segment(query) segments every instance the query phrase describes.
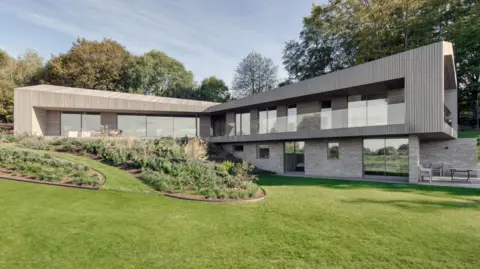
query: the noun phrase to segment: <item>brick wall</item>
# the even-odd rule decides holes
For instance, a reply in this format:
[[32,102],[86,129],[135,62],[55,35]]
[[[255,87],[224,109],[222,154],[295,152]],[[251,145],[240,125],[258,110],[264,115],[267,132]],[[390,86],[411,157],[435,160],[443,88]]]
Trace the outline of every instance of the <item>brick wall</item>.
[[436,163],[442,162],[457,168],[466,168],[475,169],[477,165],[477,139],[464,138],[463,139],[432,141],[421,141],[420,146],[420,159],[421,163],[427,162]]
[[[270,145],[270,159],[258,159],[257,156],[257,143],[236,144],[224,144],[223,147],[225,150],[231,153],[236,157],[247,161],[248,162],[253,164],[259,168],[264,170],[271,171],[281,174],[284,172],[284,161],[283,159],[284,155],[284,151],[283,142],[273,142],[268,143],[258,143],[264,145]],[[233,145],[244,145],[244,152],[237,152],[233,151]]]
[[[363,160],[362,153],[363,143],[361,138],[352,138],[350,139],[311,140],[306,142],[305,147],[305,174],[310,175],[330,177],[361,178],[363,174]],[[327,141],[334,142],[338,142],[340,151],[339,155],[339,159],[327,159]]]

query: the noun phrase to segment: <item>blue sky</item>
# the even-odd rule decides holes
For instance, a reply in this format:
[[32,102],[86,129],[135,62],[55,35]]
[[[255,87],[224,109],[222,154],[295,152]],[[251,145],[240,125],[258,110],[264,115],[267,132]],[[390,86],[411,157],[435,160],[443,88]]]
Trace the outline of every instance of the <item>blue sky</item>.
[[234,70],[242,58],[253,50],[271,58],[279,68],[279,78],[287,77],[281,62],[282,50],[286,41],[297,38],[302,26],[302,18],[308,15],[313,2],[320,3],[326,0],[170,0],[0,0],[0,48],[15,56],[30,48],[36,49],[46,60],[52,54],[56,55],[69,49],[76,37],[99,40],[106,36],[118,41],[134,54],[141,54],[152,49],[161,50],[184,63],[186,68],[193,71],[197,81],[212,75],[218,76],[230,84],[232,80]]

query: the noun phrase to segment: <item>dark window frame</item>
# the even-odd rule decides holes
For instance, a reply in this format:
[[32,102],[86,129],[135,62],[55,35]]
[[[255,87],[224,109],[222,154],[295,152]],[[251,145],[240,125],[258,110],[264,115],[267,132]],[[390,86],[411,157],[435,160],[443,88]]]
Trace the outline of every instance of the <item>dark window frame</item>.
[[[330,160],[339,160],[340,158],[340,143],[338,142],[329,141],[328,143],[327,141],[327,159]],[[331,155],[332,152],[330,151],[336,146],[337,148],[336,157]]]
[[233,151],[236,152],[244,152],[244,145],[238,144],[234,145],[233,146]]
[[[270,145],[266,144],[258,144],[257,147],[257,159],[269,159],[270,157]],[[268,153],[267,154],[262,156],[261,150],[267,150]]]

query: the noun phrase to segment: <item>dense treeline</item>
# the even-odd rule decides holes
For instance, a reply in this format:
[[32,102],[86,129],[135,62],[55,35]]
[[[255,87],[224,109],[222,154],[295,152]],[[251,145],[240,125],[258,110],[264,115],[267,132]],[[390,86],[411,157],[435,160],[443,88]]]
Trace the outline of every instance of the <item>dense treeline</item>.
[[91,41],[84,39],[77,39],[66,53],[54,56],[44,64],[42,59],[36,51],[29,51],[15,59],[0,49],[0,122],[13,122],[13,88],[41,83],[109,91],[114,91],[180,98],[184,98],[217,102],[224,102],[230,99],[229,89],[224,81],[213,76],[204,79],[198,86],[195,81],[193,73],[187,70],[182,63],[160,51],[153,50],[139,56],[131,54],[125,47],[113,40]]

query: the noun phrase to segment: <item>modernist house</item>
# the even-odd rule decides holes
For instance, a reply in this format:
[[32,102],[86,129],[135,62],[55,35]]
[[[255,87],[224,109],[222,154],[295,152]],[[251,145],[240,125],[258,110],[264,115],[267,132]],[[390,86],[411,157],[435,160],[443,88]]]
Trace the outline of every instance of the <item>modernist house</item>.
[[476,139],[457,139],[457,83],[452,44],[445,42],[436,43],[255,95],[221,104],[198,101],[43,85],[15,89],[14,129],[16,133],[29,133],[46,136],[70,136],[91,137],[99,133],[102,128],[121,130],[123,136],[150,137],[171,137],[200,136],[209,141],[221,145],[236,156],[252,163],[261,168],[279,173],[298,173],[335,178],[359,178],[380,177],[418,182],[418,167],[421,162],[444,162],[460,168],[476,167]]

